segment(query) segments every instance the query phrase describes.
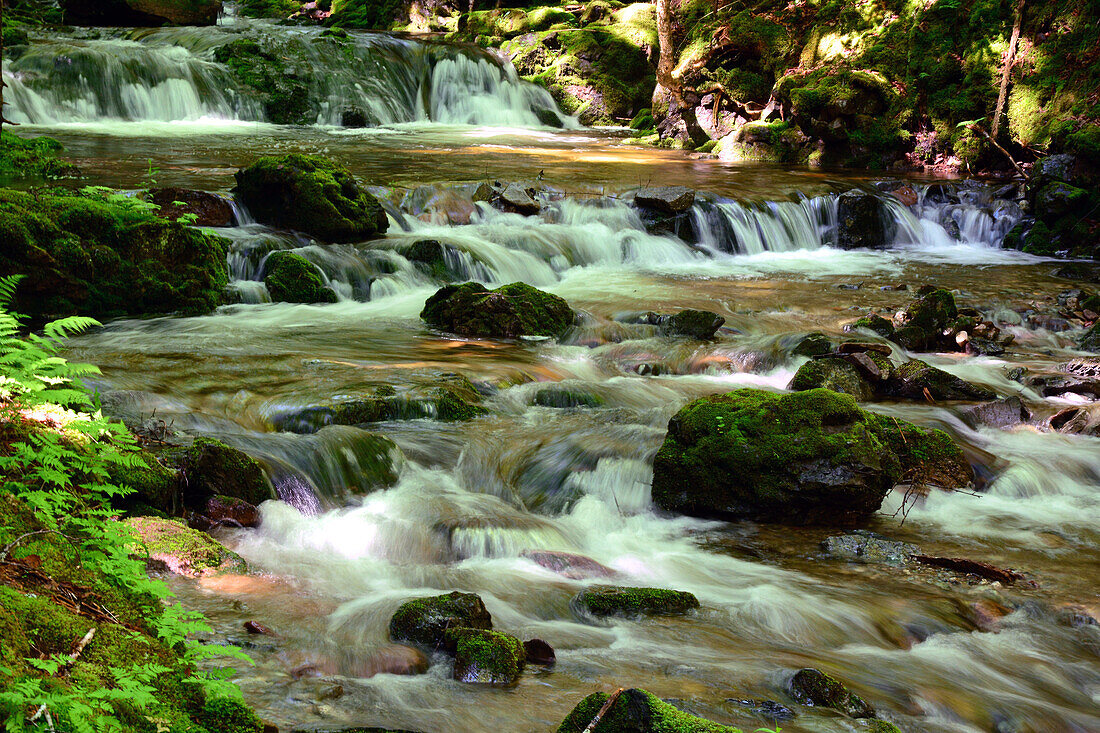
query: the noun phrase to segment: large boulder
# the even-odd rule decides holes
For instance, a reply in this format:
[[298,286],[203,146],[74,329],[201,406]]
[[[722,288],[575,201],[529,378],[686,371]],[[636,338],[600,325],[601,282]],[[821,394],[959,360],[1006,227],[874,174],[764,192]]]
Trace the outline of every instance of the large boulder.
[[316,266],[298,254],[284,251],[275,251],[266,258],[264,282],[273,301],[300,303],[333,303],[337,301],[337,296],[333,290],[325,286]]
[[667,214],[677,214],[687,211],[694,204],[695,196],[695,190],[681,186],[663,186],[641,189],[635,196],[634,202],[637,207],[645,209],[652,209]]
[[631,617],[680,615],[699,608],[699,601],[692,593],[658,588],[612,586],[608,585],[592,585],[574,597],[572,604],[575,609],[583,613],[598,617],[617,616]]
[[157,569],[188,577],[197,577],[205,575],[227,573],[242,573],[247,571],[247,565],[241,557],[229,550],[205,533],[192,529],[177,521],[152,517],[135,517],[123,521],[141,541],[148,553],[151,565]]
[[684,407],[670,420],[668,434],[654,461],[653,500],[661,509],[699,516],[727,518],[747,518],[791,524],[851,524],[877,511],[887,493],[904,479],[923,480],[949,488],[966,485],[973,473],[951,438],[940,431],[925,431],[913,425],[861,410],[852,397],[820,388],[781,396],[752,388],[698,399]]
[[454,656],[453,679],[467,683],[510,685],[517,681],[527,660],[523,642],[513,636],[489,630],[465,628],[452,628],[445,631],[445,643]]
[[375,198],[362,189],[347,169],[327,159],[301,154],[291,154],[277,157],[264,157],[236,174],[236,195],[258,221],[275,226],[297,230],[327,242],[353,242],[366,240],[384,233],[389,225],[385,211]]
[[65,24],[83,26],[134,27],[173,25],[206,26],[215,24],[222,9],[222,0],[60,0]]
[[508,338],[517,338],[523,336],[561,336],[573,323],[576,316],[565,300],[520,282],[510,284],[491,290],[475,281],[457,285],[449,285],[439,290],[426,301],[420,317],[433,327],[466,336]]
[[880,198],[872,194],[859,191],[848,191],[839,196],[837,218],[837,245],[843,249],[865,248],[870,249],[882,249],[892,241],[896,228],[896,224]]
[[607,693],[599,692],[591,694],[579,703],[557,729],[557,733],[583,733],[590,730],[594,733],[719,733],[740,733],[739,729],[718,724],[682,711],[642,689],[628,689],[619,694],[594,728],[587,728],[608,702],[610,697]]
[[225,240],[179,223],[165,220],[132,199],[118,195],[55,195],[2,189],[0,193],[0,275],[21,274],[25,276],[18,286],[15,306],[20,312],[43,319],[77,314],[101,318],[129,315],[177,313],[205,314],[224,302],[228,275]]
[[410,600],[401,605],[391,617],[389,628],[390,637],[395,642],[411,644],[433,650],[445,648],[447,631],[460,628],[492,630],[492,618],[480,597],[474,594],[455,591],[447,594]]

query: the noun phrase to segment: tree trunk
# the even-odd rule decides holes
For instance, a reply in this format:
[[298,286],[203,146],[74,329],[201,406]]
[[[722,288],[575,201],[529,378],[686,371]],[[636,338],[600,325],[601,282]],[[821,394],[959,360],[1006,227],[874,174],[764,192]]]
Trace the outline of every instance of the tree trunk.
[[656,73],[657,85],[654,91],[652,103],[655,109],[662,100],[663,92],[667,91],[674,99],[693,145],[698,147],[710,140],[709,136],[699,125],[695,114],[694,103],[686,100],[681,85],[674,75],[676,60],[676,48],[671,0],[657,0],[656,7],[659,48],[658,64]]
[[1003,112],[1007,94],[1008,85],[1014,63],[1016,50],[1020,34],[1025,0],[1018,0],[1015,13],[1014,25],[1008,49],[1004,61],[999,93],[992,124],[992,138],[997,139],[1000,125],[1000,120]]

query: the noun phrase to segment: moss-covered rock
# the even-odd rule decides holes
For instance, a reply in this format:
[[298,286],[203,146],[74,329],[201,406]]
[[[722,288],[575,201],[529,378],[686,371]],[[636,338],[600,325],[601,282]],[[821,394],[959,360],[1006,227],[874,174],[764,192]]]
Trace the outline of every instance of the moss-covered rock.
[[[629,689],[622,692],[594,729],[592,733],[740,733],[738,729],[720,724],[685,713],[644,690],[638,689]],[[557,729],[557,733],[583,733],[610,698],[608,694],[597,691],[580,702]]]
[[1100,321],[1086,331],[1079,339],[1077,344],[1080,349],[1096,353],[1100,353]]
[[581,407],[596,408],[604,405],[604,400],[600,396],[575,389],[565,388],[545,388],[537,391],[533,399],[533,404],[544,407],[567,409]]
[[336,293],[325,285],[315,266],[300,255],[291,252],[277,251],[269,255],[265,262],[265,271],[264,282],[273,301],[300,303],[333,303],[337,301]]
[[674,336],[681,336],[701,340],[707,340],[713,338],[714,334],[725,322],[725,318],[713,312],[690,309],[686,309],[667,317],[660,325],[662,333]]
[[459,285],[450,285],[440,289],[427,300],[420,317],[433,327],[466,336],[508,338],[517,338],[523,336],[560,336],[574,323],[575,315],[564,299],[519,282],[510,284],[491,290],[478,283],[469,282]]
[[132,493],[119,497],[115,505],[132,511],[141,508],[151,508],[161,512],[170,513],[177,509],[181,499],[180,477],[177,471],[171,469],[160,463],[154,455],[146,452],[142,455],[145,465],[140,467],[127,467],[115,466],[110,469],[109,478],[116,484],[130,488]]
[[592,585],[573,598],[572,604],[576,611],[598,617],[616,616],[631,617],[680,615],[699,608],[699,600],[692,594],[687,592],[656,588],[611,586],[612,585]]
[[32,179],[51,180],[78,176],[80,172],[76,166],[60,157],[63,147],[58,141],[47,137],[24,138],[4,129],[0,134],[0,181]]
[[154,566],[182,576],[191,577],[223,573],[242,573],[247,571],[247,564],[240,556],[226,548],[207,534],[190,528],[178,521],[152,517],[135,517],[123,521],[138,535]]
[[200,721],[205,728],[212,733],[263,733],[265,726],[248,706],[240,701],[228,698],[216,698],[206,702],[199,717]]
[[861,369],[841,356],[827,356],[812,359],[800,367],[793,378],[789,388],[794,391],[801,391],[822,388],[853,396],[857,401],[864,402],[871,400],[875,396],[876,386]]
[[294,66],[289,65],[281,49],[272,46],[268,39],[239,38],[216,49],[214,53],[215,60],[226,65],[241,84],[252,93],[262,106],[267,120],[275,124],[302,125],[313,123],[317,118],[317,113],[310,100],[310,85],[308,75]]
[[795,356],[804,356],[808,357],[821,356],[833,351],[834,347],[834,343],[826,334],[819,332],[813,332],[799,338],[791,352]]
[[887,339],[893,339],[895,335],[895,327],[892,321],[880,315],[873,313],[858,319],[844,328],[845,330],[852,331],[862,329],[869,330]]
[[447,594],[410,600],[401,605],[391,617],[389,628],[390,638],[395,642],[411,644],[432,650],[445,648],[446,632],[452,628],[492,630],[492,618],[480,597],[474,594],[455,591]]
[[362,189],[347,169],[323,158],[298,154],[262,158],[236,174],[236,195],[258,221],[303,232],[328,242],[350,242],[366,240],[384,233],[389,225],[386,213],[374,197]]
[[923,361],[914,359],[895,368],[891,379],[884,389],[889,396],[920,401],[926,399],[925,391],[936,401],[985,401],[995,399],[997,395],[990,390],[970,383],[945,371],[932,366]]
[[891,243],[896,225],[880,198],[872,194],[859,191],[848,191],[839,196],[837,218],[837,245],[843,249],[865,248],[870,249],[881,249]]
[[210,496],[223,495],[241,499],[255,506],[274,497],[273,490],[259,463],[246,453],[212,438],[197,438],[190,447],[169,453],[165,458],[179,468],[185,478],[183,497],[186,505],[199,509],[203,508]]
[[[899,431],[925,433],[915,426],[861,410],[852,397],[820,388],[782,396],[751,388],[695,400],[670,420],[668,434],[654,461],[653,500],[662,509],[700,516],[753,519],[791,524],[846,524],[859,521],[877,510],[886,494],[916,467],[913,455],[897,449]],[[946,438],[953,449],[952,458],[966,465],[957,447]]]
[[802,703],[808,705],[832,708],[854,718],[869,718],[874,716],[875,712],[873,707],[849,690],[838,680],[816,669],[805,668],[798,671],[792,678],[788,686],[793,697]]
[[457,253],[453,246],[444,244],[436,240],[420,240],[415,242],[402,252],[404,257],[415,264],[427,274],[438,280],[450,282],[455,279]]
[[222,303],[228,279],[225,240],[178,223],[163,220],[137,201],[121,195],[96,194],[91,196],[35,194],[0,189],[0,275],[25,274],[16,294],[17,309],[39,319],[77,314],[101,318],[128,315],[171,313],[206,313]]
[[517,681],[527,660],[523,643],[513,636],[489,630],[466,628],[450,628],[445,631],[445,644],[454,656],[453,678],[459,682],[504,685],[510,685]]

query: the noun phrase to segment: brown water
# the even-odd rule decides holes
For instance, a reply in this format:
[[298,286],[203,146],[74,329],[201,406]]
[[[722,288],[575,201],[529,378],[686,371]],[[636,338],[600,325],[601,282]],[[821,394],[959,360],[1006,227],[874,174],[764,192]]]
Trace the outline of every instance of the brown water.
[[[783,731],[862,731],[862,723],[794,703],[783,690],[793,670],[811,665],[837,675],[904,731],[1010,731],[1042,733],[1100,730],[1100,626],[1067,624],[1067,604],[1097,609],[1100,439],[1022,429],[967,429],[954,407],[907,404],[879,408],[921,424],[947,428],[984,462],[981,493],[935,493],[900,518],[893,495],[869,528],[936,554],[969,557],[1020,570],[1036,583],[1003,588],[942,573],[846,563],[823,555],[818,543],[835,531],[695,521],[655,513],[649,499],[650,464],[670,415],[691,398],[748,385],[783,390],[800,362],[788,353],[798,334],[819,329],[836,336],[867,307],[893,311],[910,298],[879,286],[937,284],[958,290],[959,304],[999,314],[1018,345],[1005,359],[943,355],[928,360],[1005,395],[1019,394],[1044,416],[1067,402],[1042,399],[1004,374],[1011,364],[1047,370],[1071,355],[1071,336],[1016,327],[1008,311],[1071,286],[1046,262],[984,246],[944,246],[934,238],[885,253],[817,249],[791,235],[783,251],[703,257],[674,240],[632,233],[620,210],[574,207],[566,201],[541,221],[492,215],[462,227],[414,220],[377,243],[301,249],[348,295],[355,277],[375,278],[371,297],[318,307],[263,303],[225,307],[210,317],[119,321],[76,341],[71,356],[102,365],[102,389],[136,390],[142,408],[197,434],[211,434],[298,465],[333,465],[355,429],[321,440],[271,432],[270,419],[284,410],[391,384],[404,388],[453,371],[498,388],[486,401],[492,415],[469,423],[393,422],[372,428],[396,441],[407,458],[397,487],[310,517],[282,502],[265,503],[263,527],[224,535],[254,568],[248,578],[173,583],[183,603],[206,613],[216,627],[210,641],[239,640],[256,663],[233,677],[264,718],[285,727],[387,726],[426,731],[550,731],[587,693],[640,686],[703,716],[750,730],[774,722],[735,701],[773,699],[798,711]],[[256,125],[213,132],[151,130],[138,126],[52,129],[99,184],[138,187],[151,162],[158,183],[227,191],[236,168],[259,154],[297,150],[334,155],[370,183],[406,189],[436,183],[536,177],[563,191],[618,192],[647,182],[678,183],[732,198],[782,202],[866,183],[864,178],[760,166],[735,167],[637,147],[600,132],[543,133],[415,126],[357,135]],[[561,343],[469,341],[431,332],[417,316],[435,286],[403,269],[385,277],[362,263],[424,236],[459,243],[503,281],[521,278],[560,294],[586,314],[584,324]],[[390,613],[405,599],[455,589],[480,593],[501,631],[551,642],[559,659],[553,668],[530,667],[511,689],[480,688],[453,682],[443,659],[419,676],[382,675]],[[582,553],[618,571],[624,584],[672,587],[696,593],[704,608],[684,618],[587,624],[571,613],[568,600],[586,584],[549,573],[519,555],[528,548]],[[668,340],[612,320],[625,312],[702,307],[725,315],[729,329],[705,344]],[[603,397],[600,409],[558,410],[529,406],[541,382],[564,382]],[[230,231],[241,252],[270,233],[254,225]],[[280,636],[246,638],[241,623],[260,620]],[[1011,611],[996,622],[984,622],[974,606]],[[294,675],[305,663],[320,669],[322,677]],[[661,365],[663,376],[642,376],[641,365]]]

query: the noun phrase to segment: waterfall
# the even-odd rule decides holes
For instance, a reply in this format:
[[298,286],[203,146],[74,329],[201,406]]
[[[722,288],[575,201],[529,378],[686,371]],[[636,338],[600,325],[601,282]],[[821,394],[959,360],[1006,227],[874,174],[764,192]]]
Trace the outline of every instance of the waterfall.
[[413,122],[525,127],[576,125],[558,112],[548,92],[519,78],[514,68],[482,49],[380,33],[351,33],[345,38],[312,28],[296,28],[253,22],[243,34],[230,25],[217,27],[102,31],[94,38],[59,36],[37,40],[3,61],[3,80],[8,85],[6,114],[15,122],[33,125],[119,121],[193,122],[207,119],[264,122],[265,114],[259,99],[230,69],[214,60],[216,49],[241,38],[257,40],[262,48],[280,58],[286,72],[308,88],[309,118],[317,125],[340,125],[349,111],[365,125],[388,125]]

